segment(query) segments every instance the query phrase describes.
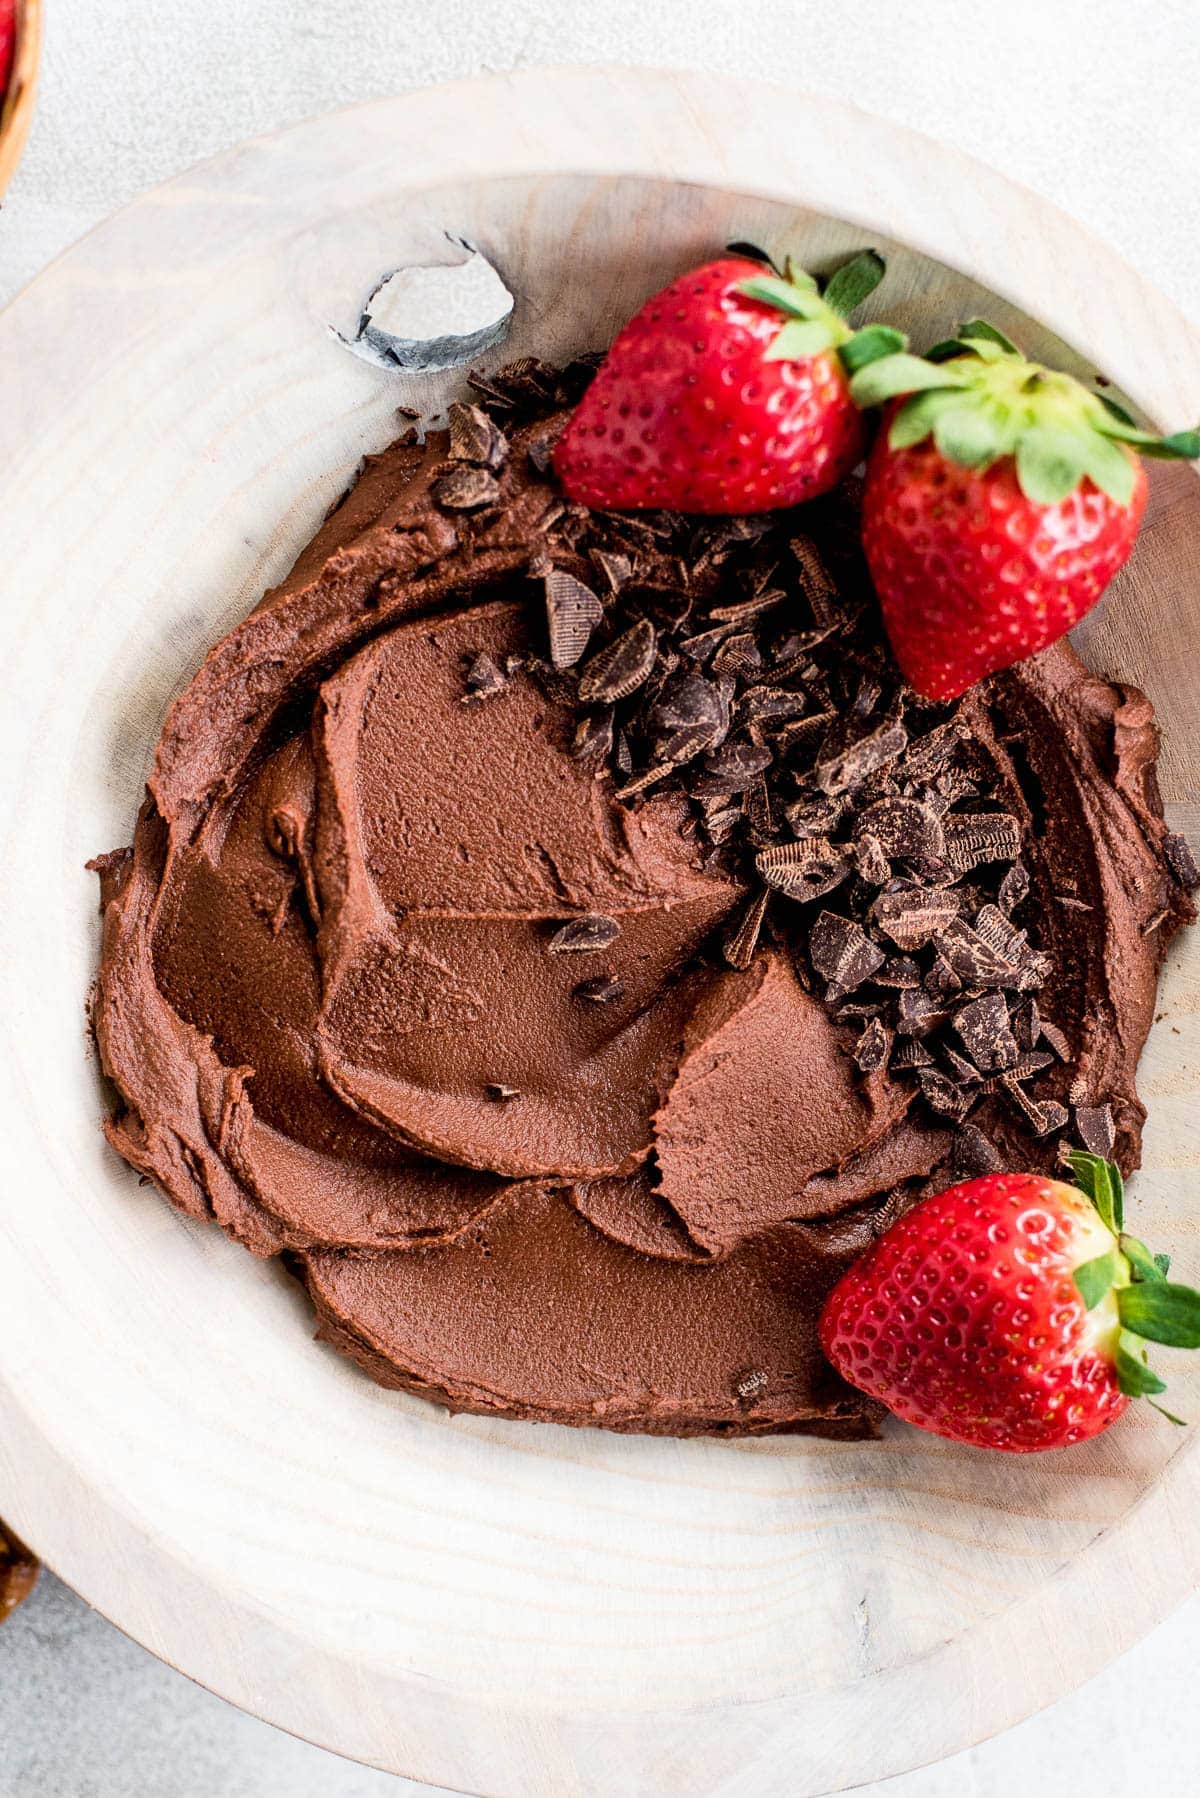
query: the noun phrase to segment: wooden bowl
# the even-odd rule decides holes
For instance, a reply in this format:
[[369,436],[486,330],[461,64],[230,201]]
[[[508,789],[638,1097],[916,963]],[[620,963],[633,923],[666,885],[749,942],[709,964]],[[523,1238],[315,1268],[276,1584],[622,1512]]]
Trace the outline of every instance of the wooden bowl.
[[41,0],[18,0],[17,17],[18,26],[15,56],[7,89],[0,104],[0,196],[4,192],[17,166],[30,126],[34,108],[41,38]]
[[[509,76],[370,104],[241,147],[120,214],[37,281],[0,320],[0,652],[7,678],[0,718],[0,1121],[0,1512],[84,1596],[151,1649],[238,1704],[340,1752],[429,1781],[484,1794],[827,1792],[960,1749],[1056,1698],[1126,1647],[1195,1584],[1200,1570],[1200,1458],[1193,1437],[1145,1409],[1085,1448],[1019,1459],[973,1453],[896,1425],[878,1443],[653,1441],[449,1416],[417,1399],[384,1393],[310,1338],[313,1318],[287,1275],[168,1210],[101,1142],[105,1095],[87,1044],[82,1007],[97,948],[96,894],[84,859],[126,839],[162,714],[209,646],[289,564],[358,460],[395,433],[395,406],[443,401],[458,377],[402,382],[345,353],[331,334],[385,270],[409,260],[450,259],[446,230],[478,242],[521,296],[506,355],[596,346],[657,283],[734,237],[790,247],[812,264],[873,241],[891,261],[881,303],[923,343],[982,310],[1037,352],[1103,368],[1157,423],[1179,425],[1200,411],[1200,334],[1110,251],[1044,202],[948,149],[846,107],[705,76],[576,69]],[[1092,662],[1146,683],[1166,723],[1163,788],[1176,823],[1200,824],[1200,502],[1191,471],[1165,468],[1135,560],[1085,634]],[[1171,961],[1141,1082],[1152,1115],[1134,1196],[1147,1233],[1200,1275],[1195,1171],[1200,1160],[1200,932]],[[1172,1368],[1175,1408],[1200,1417],[1197,1376]]]

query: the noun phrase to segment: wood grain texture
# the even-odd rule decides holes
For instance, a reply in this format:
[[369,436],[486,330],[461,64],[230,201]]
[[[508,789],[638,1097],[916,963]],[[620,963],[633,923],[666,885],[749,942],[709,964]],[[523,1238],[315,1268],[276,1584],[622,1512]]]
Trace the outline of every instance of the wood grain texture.
[[0,197],[4,192],[15,169],[28,135],[34,108],[41,43],[41,0],[19,0],[16,51],[6,92],[0,99]]
[[[1111,253],[1051,207],[953,152],[844,107],[697,76],[568,69],[507,77],[376,103],[249,144],[146,197],[80,245],[0,317],[0,652],[14,701],[0,717],[0,897],[9,949],[0,962],[0,1261],[0,1510],[56,1570],[145,1645],[234,1701],[326,1746],[422,1779],[488,1794],[650,1793],[802,1794],[841,1789],[960,1748],[1049,1702],[1130,1643],[1200,1578],[1200,1461],[1190,1441],[1147,1410],[1079,1451],[1012,1461],[964,1451],[896,1425],[881,1444],[655,1442],[447,1416],[420,1401],[380,1392],[309,1338],[312,1319],[290,1280],[146,1195],[99,1137],[104,1100],[80,1012],[99,933],[86,856],[125,839],[162,714],[212,642],[284,571],[358,461],[394,435],[398,403],[436,410],[455,390],[446,376],[401,382],[347,355],[332,338],[379,276],[402,260],[449,260],[448,228],[491,253],[520,300],[507,354],[559,355],[598,343],[659,282],[733,237],[790,247],[813,265],[870,239],[891,261],[879,304],[924,342],[981,309],[1037,352],[1103,368],[1156,422],[1178,424],[1200,411],[1200,335]],[[1167,724],[1164,785],[1175,816],[1200,821],[1200,607],[1194,577],[1200,522],[1195,476],[1167,470],[1136,560],[1086,632],[1090,661],[1145,680]],[[1200,1159],[1200,945],[1190,943],[1171,961],[1141,1082],[1152,1116],[1134,1194],[1148,1233],[1200,1277],[1195,1175]],[[1200,1417],[1200,1380],[1178,1369],[1177,1406]]]

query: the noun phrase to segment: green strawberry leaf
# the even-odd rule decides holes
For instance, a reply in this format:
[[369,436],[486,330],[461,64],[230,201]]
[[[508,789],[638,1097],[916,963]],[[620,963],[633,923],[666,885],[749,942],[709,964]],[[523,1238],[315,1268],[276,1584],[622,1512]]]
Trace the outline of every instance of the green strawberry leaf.
[[963,376],[958,371],[934,367],[919,357],[905,352],[899,352],[870,363],[855,375],[851,384],[851,395],[859,406],[865,408],[879,405],[897,396],[933,389],[957,388],[964,384]]
[[831,348],[831,335],[828,323],[822,319],[807,320],[793,319],[783,326],[764,353],[764,360],[802,361]]
[[1083,472],[1087,474],[1097,488],[1106,493],[1119,505],[1128,506],[1132,498],[1135,478],[1135,466],[1130,457],[1116,442],[1096,431],[1091,431],[1083,438],[1084,456]]
[[1005,450],[996,420],[988,411],[973,404],[969,399],[938,410],[932,430],[938,450],[948,459],[967,468],[986,468]]
[[816,279],[803,268],[790,255],[785,258],[784,275],[789,283],[818,292],[818,286]]
[[1114,1164],[1086,1151],[1072,1149],[1067,1157],[1078,1187],[1090,1198],[1105,1225],[1115,1234],[1119,1233],[1123,1220],[1123,1182],[1119,1170]]
[[1186,1428],[1187,1424],[1185,1420],[1168,1411],[1162,1406],[1154,1402],[1151,1397],[1146,1400],[1152,1408],[1169,1422],[1177,1427]]
[[904,334],[888,326],[874,324],[857,331],[848,341],[839,347],[839,357],[848,375],[852,375],[870,363],[908,347]]
[[826,312],[825,303],[821,300],[814,283],[810,288],[780,277],[765,274],[752,277],[738,284],[738,291],[748,298],[755,299],[780,311],[792,318],[808,321],[822,318]]
[[[1145,1244],[1132,1236],[1122,1234],[1119,1239],[1120,1249],[1130,1264],[1135,1280],[1156,1282],[1164,1280],[1169,1269],[1169,1257],[1154,1257]],[[1162,1260],[1168,1262],[1166,1268],[1159,1265]]]
[[824,301],[843,318],[847,318],[878,286],[886,271],[886,264],[875,250],[866,250],[841,266],[830,279],[824,290]]
[[982,319],[973,319],[965,323],[958,332],[959,339],[970,342],[973,348],[981,343],[987,343],[1000,349],[1003,353],[1013,356],[1019,356],[1019,352],[1014,344],[1001,332],[987,321]]
[[1174,459],[1195,460],[1200,458],[1200,430],[1195,429],[1176,433],[1159,439],[1151,438],[1141,446],[1141,454],[1158,459]]
[[1107,395],[1101,392],[1094,396],[1107,411],[1118,421],[1128,426],[1136,428],[1135,420],[1128,410]]
[[1110,1250],[1103,1255],[1080,1265],[1074,1269],[1073,1278],[1088,1311],[1092,1310],[1112,1288],[1118,1269],[1118,1258],[1116,1250]]
[[1056,505],[1074,491],[1083,476],[1086,456],[1086,441],[1084,434],[1039,424],[1027,427],[1021,434],[1016,451],[1016,466],[1018,481],[1023,493],[1036,504]]
[[906,399],[898,409],[889,427],[888,444],[893,449],[903,449],[923,441],[929,436],[940,412],[960,403],[960,392],[955,388],[942,388],[917,393]]
[[1118,1335],[1115,1362],[1118,1384],[1121,1392],[1131,1397],[1147,1396],[1165,1391],[1166,1383],[1147,1366],[1145,1360],[1145,1345],[1135,1333],[1122,1329]]
[[1155,1341],[1182,1348],[1200,1348],[1200,1293],[1189,1287],[1165,1281],[1136,1284],[1123,1288],[1118,1296],[1119,1315],[1124,1328]]

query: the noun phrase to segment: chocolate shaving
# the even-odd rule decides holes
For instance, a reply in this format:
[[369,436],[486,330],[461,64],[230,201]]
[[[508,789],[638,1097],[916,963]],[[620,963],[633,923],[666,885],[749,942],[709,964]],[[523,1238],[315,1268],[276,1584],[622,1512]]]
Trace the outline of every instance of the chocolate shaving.
[[919,1067],[916,1076],[922,1095],[933,1111],[959,1122],[965,1117],[971,1106],[972,1097],[935,1067]]
[[852,850],[855,868],[859,878],[870,886],[881,887],[891,878],[891,867],[883,848],[876,836],[868,835],[857,839]]
[[817,626],[833,626],[837,621],[839,609],[837,590],[816,544],[808,536],[797,536],[791,540],[789,547],[799,566],[803,587]]
[[800,903],[805,903],[831,892],[850,876],[851,858],[846,850],[832,846],[820,838],[805,838],[793,843],[780,844],[764,850],[756,857],[756,867],[766,884]]
[[452,403],[448,410],[449,456],[452,460],[482,465],[494,473],[504,464],[508,451],[507,439],[488,413],[475,405]]
[[1111,1159],[1115,1138],[1115,1128],[1111,1108],[1107,1103],[1099,1106],[1075,1105],[1074,1110],[1074,1130],[1085,1150],[1105,1160]]
[[960,873],[967,872],[979,865],[995,862],[1013,862],[1019,853],[1021,838],[1018,820],[1005,812],[951,814],[944,819],[945,858],[950,867]]
[[467,694],[463,697],[469,701],[487,698],[501,691],[507,684],[507,675],[500,668],[492,657],[484,651],[475,656],[471,662],[466,675]]
[[926,889],[901,885],[882,893],[872,903],[871,915],[881,930],[902,950],[916,950],[939,938],[958,915],[960,900],[951,890],[938,888]]
[[605,648],[593,655],[585,665],[580,675],[579,698],[583,704],[614,704],[626,698],[644,684],[653,669],[656,654],[657,640],[654,626],[643,618]]
[[1170,832],[1164,838],[1162,844],[1163,854],[1176,879],[1186,892],[1191,892],[1200,886],[1200,867],[1189,844],[1183,836],[1178,833]]
[[632,573],[632,563],[629,556],[622,553],[594,548],[590,552],[591,559],[611,595],[615,596],[630,578]]
[[1057,1058],[1064,1063],[1070,1063],[1073,1058],[1069,1042],[1066,1036],[1055,1024],[1045,1019],[1039,1019],[1039,1027],[1037,1033],[1032,1036],[1031,1048],[1040,1040],[1046,1041]]
[[603,618],[603,607],[597,595],[588,587],[565,570],[554,568],[543,578],[551,659],[557,669],[573,667],[583,656],[593,631]]
[[610,973],[584,980],[574,988],[573,997],[583,1001],[601,1004],[617,1002],[624,998],[626,989],[621,981]]
[[435,502],[444,508],[455,510],[473,510],[494,504],[500,499],[500,489],[494,475],[486,469],[464,464],[451,469],[434,483],[432,493]]
[[770,891],[765,887],[750,900],[733,930],[725,939],[724,948],[725,959],[731,967],[741,971],[747,969],[753,963],[770,898]]
[[951,1144],[951,1171],[956,1179],[976,1178],[1001,1170],[1004,1164],[1003,1157],[992,1141],[974,1124],[967,1122],[959,1125],[954,1133]]
[[958,1009],[953,1016],[953,1026],[977,1069],[989,1072],[1010,1068],[1018,1061],[1019,1049],[1010,1026],[1008,1006],[1001,993],[988,993]]
[[497,1102],[506,1102],[521,1097],[520,1090],[501,1083],[489,1083],[485,1089],[488,1098]]
[[877,1016],[867,1023],[858,1040],[854,1053],[854,1060],[862,1073],[872,1073],[884,1067],[887,1063],[892,1037]]
[[861,985],[885,961],[883,951],[868,937],[858,924],[823,910],[812,927],[809,937],[809,957],[815,971],[828,982],[826,998],[831,1002]]
[[912,798],[892,796],[878,801],[861,812],[855,827],[856,835],[874,837],[888,858],[941,857],[944,847],[942,823],[930,806]]
[[597,913],[590,913],[573,918],[559,928],[549,940],[547,946],[551,954],[590,953],[602,950],[612,944],[620,934],[620,926],[616,919]]
[[1000,885],[998,897],[998,906],[1006,913],[1010,913],[1020,905],[1028,894],[1030,883],[1028,872],[1021,862],[1017,862],[1005,872]]
[[880,723],[875,729],[828,757],[823,757],[816,763],[815,774],[817,784],[824,793],[832,795],[850,791],[862,785],[869,776],[901,755],[907,743],[907,731],[897,720]]

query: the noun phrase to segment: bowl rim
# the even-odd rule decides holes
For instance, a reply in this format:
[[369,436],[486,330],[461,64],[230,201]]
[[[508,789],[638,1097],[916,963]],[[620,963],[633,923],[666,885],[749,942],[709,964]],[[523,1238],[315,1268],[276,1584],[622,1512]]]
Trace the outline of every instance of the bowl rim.
[[[1181,1526],[1184,1504],[1200,1498],[1200,1457],[1189,1444],[1137,1507],[1137,1526],[1105,1531],[1052,1580],[926,1661],[823,1694],[746,1706],[629,1714],[533,1712],[523,1719],[479,1696],[431,1690],[428,1680],[347,1664],[194,1573],[73,1471],[0,1375],[0,1501],[16,1529],[99,1610],[160,1657],[241,1707],[324,1746],[412,1777],[479,1791],[478,1768],[487,1760],[490,1792],[543,1790],[534,1775],[556,1769],[551,1789],[605,1789],[565,1778],[615,1780],[617,1767],[639,1780],[663,1765],[707,1775],[715,1741],[726,1731],[743,1743],[742,1774],[762,1773],[761,1790],[799,1792],[794,1775],[814,1737],[824,1739],[847,1785],[885,1776],[981,1740],[1065,1693],[1138,1638],[1200,1580],[1200,1535]],[[318,155],[331,135],[398,136],[411,151],[405,188],[421,189],[478,175],[477,124],[488,113],[522,121],[500,144],[488,177],[566,173],[654,177],[801,204],[897,239],[993,288],[1094,357],[1153,418],[1187,401],[1200,406],[1200,331],[1117,254],[1055,206],[960,152],[855,108],[770,84],[667,71],[575,67],[533,70],[449,84],[329,113],[256,140],[253,178],[242,145],[208,161],[203,189],[236,192],[299,141]],[[186,210],[191,169],[114,216],[37,278],[0,317],[0,355],[49,285],[103,252],[106,233],[151,244],[173,192]],[[1000,245],[1036,212],[1081,286],[1097,296],[1083,316],[1063,317],[1044,254],[1004,255]],[[1030,1644],[1064,1634],[1068,1618],[1089,1649],[1046,1690]],[[959,1700],[934,1714],[919,1698],[934,1659],[952,1655]],[[1119,1573],[1121,1614],[1096,1628],[1095,1593]],[[864,166],[885,159],[884,199],[865,200]],[[800,178],[801,144],[829,139],[852,156],[811,156]],[[875,1746],[857,1741],[869,1686]],[[622,132],[597,132],[595,120],[607,105]],[[773,153],[783,129],[792,131],[792,160]],[[900,1744],[884,1762],[876,1747],[885,1734]],[[950,192],[971,207],[928,203]]]

